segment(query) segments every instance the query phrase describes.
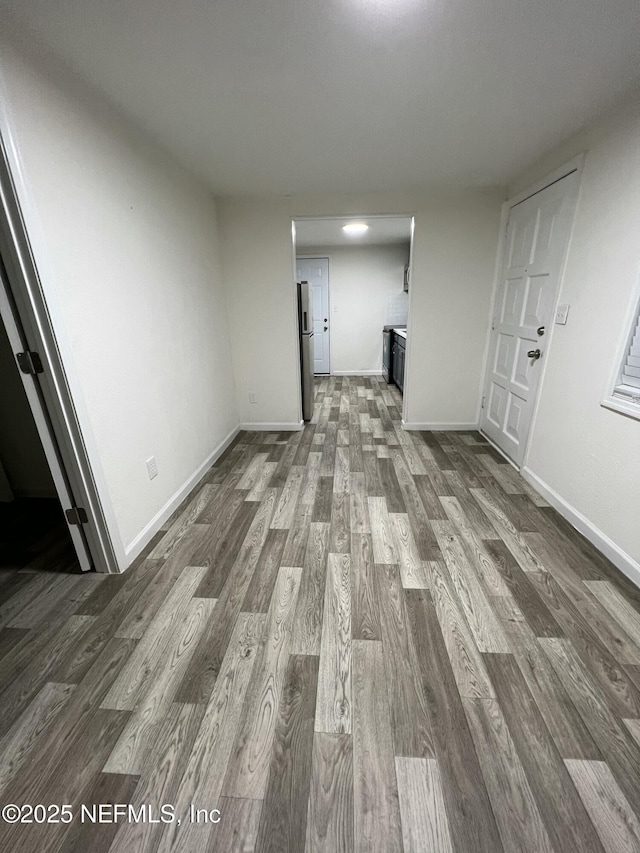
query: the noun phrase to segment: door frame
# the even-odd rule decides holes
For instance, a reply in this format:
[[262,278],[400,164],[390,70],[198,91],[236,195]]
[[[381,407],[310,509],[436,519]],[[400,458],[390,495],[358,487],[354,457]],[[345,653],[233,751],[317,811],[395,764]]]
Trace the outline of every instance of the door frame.
[[[10,302],[5,304],[5,315],[9,304],[13,303],[14,319],[22,330],[29,349],[39,354],[44,368],[38,379],[43,405],[75,503],[86,511],[88,520],[81,528],[96,572],[115,573],[125,570],[127,563],[124,547],[117,533],[117,526],[83,403],[78,379],[73,370],[70,343],[66,338],[60,309],[51,293],[45,297],[32,246],[36,245],[41,268],[47,266],[44,242],[36,225],[38,221],[25,178],[20,155],[13,139],[3,110],[3,126],[0,130],[0,252],[3,258],[10,290]],[[30,222],[28,233],[25,218]]]
[[[410,350],[412,337],[410,332],[412,312],[413,272],[415,245],[416,212],[392,213],[383,213],[349,212],[340,214],[314,214],[294,215],[290,216],[292,238],[291,242],[293,277],[292,286],[293,304],[295,309],[297,296],[296,291],[296,257],[319,257],[319,253],[296,256],[296,230],[295,225],[297,221],[314,220],[377,219],[403,219],[410,220],[410,239],[409,272],[410,278],[407,329],[408,344],[405,357],[405,378],[401,417],[401,422],[403,430],[407,418],[410,384],[406,381],[409,375],[408,366],[410,359]],[[298,388],[299,404],[299,409],[302,413],[301,392]],[[324,253],[320,256],[327,257],[331,263],[331,253]],[[329,330],[331,336],[331,324]],[[331,290],[329,295],[331,299]]]
[[529,185],[502,203],[499,236],[497,247],[492,292],[487,320],[487,328],[480,380],[476,420],[478,424],[478,430],[489,442],[516,470],[520,471],[526,467],[532,439],[535,429],[540,398],[549,360],[549,353],[553,344],[555,322],[550,322],[546,346],[546,355],[533,401],[531,419],[529,429],[524,445],[522,461],[519,466],[482,431],[483,406],[488,378],[489,359],[491,352],[492,322],[496,309],[501,278],[509,218],[512,208],[573,173],[577,173],[577,183],[575,191],[573,215],[558,275],[558,280],[553,303],[555,308],[561,293],[566,264],[573,236],[580,193],[586,152],[581,152],[542,178]]
[[[296,254],[295,261],[299,260],[314,259],[326,259],[328,262],[327,280],[328,294],[328,300],[329,326],[328,330],[329,334],[329,342],[328,346],[329,352],[329,370],[327,374],[313,374],[319,376],[332,375],[331,364],[331,338],[332,330],[331,307],[331,290],[330,281],[331,253],[327,253],[317,254]],[[297,274],[297,264],[296,266],[296,276]]]

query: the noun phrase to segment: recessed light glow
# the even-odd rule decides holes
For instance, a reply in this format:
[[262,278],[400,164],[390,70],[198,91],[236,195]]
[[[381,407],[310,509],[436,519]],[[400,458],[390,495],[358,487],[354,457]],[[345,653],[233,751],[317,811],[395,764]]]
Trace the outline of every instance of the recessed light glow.
[[343,230],[346,234],[351,235],[359,235],[363,234],[367,231],[369,227],[367,224],[359,222],[353,222],[347,224],[343,226]]

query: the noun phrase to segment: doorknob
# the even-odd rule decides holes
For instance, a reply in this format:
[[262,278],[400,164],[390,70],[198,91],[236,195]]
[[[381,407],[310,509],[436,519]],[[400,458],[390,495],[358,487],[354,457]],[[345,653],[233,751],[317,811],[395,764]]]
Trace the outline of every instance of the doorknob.
[[541,357],[541,353],[540,349],[536,349],[534,350],[530,350],[527,352],[527,356],[535,360],[539,359]]
[[328,327],[326,326],[324,326],[324,331],[327,331],[328,329]]
[[537,332],[538,336],[543,336],[545,332],[545,326],[540,326],[539,328],[538,326]]

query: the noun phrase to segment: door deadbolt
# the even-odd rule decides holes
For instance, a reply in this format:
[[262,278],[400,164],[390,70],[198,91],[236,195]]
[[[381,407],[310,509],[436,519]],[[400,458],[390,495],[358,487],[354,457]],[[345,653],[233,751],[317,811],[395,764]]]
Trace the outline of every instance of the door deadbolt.
[[527,356],[532,359],[536,360],[540,358],[541,357],[541,353],[540,349],[536,349],[534,350],[530,350],[527,352]]
[[539,336],[543,336],[545,332],[545,326],[539,326],[537,330],[537,335]]

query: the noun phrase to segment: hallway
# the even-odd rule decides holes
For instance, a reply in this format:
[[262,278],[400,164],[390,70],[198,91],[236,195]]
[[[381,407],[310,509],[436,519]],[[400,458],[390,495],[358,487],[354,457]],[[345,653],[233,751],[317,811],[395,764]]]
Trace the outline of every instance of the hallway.
[[[17,853],[268,851],[351,853],[441,851],[476,853],[628,851],[640,849],[640,592],[533,491],[478,433],[420,433],[401,430],[401,395],[376,377],[327,377],[317,380],[315,418],[299,433],[243,432],[125,575],[87,576],[0,570],[0,804],[71,804],[72,820],[45,825],[0,823],[0,849]],[[90,821],[92,803],[129,803],[143,820]]]

